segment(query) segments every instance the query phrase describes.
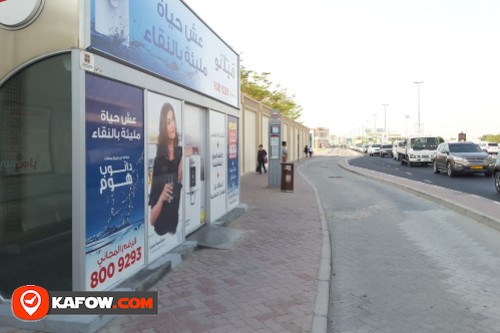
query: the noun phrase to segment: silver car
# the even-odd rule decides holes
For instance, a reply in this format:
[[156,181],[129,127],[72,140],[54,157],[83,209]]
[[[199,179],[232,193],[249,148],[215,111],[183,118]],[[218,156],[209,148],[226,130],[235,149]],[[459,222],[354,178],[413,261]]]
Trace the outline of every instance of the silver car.
[[433,160],[433,168],[435,173],[445,172],[451,177],[457,174],[471,174],[482,173],[489,178],[492,174],[495,159],[487,153],[482,151],[478,144],[470,142],[446,142],[439,145],[435,156]]
[[498,154],[497,157],[496,162],[494,166],[493,172],[495,181],[495,188],[498,193],[500,193],[500,154]]
[[368,151],[369,156],[372,156],[380,154],[380,150],[381,144],[372,144],[368,147]]

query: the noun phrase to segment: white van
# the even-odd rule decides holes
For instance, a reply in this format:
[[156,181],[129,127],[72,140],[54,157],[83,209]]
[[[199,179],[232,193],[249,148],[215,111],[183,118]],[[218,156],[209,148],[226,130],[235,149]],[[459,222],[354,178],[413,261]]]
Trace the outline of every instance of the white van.
[[490,154],[498,154],[499,150],[499,146],[498,143],[494,142],[479,142],[478,144],[484,152],[486,152]]
[[405,142],[404,140],[397,140],[393,142],[392,153],[393,159],[395,160],[399,160],[399,153],[402,152]]

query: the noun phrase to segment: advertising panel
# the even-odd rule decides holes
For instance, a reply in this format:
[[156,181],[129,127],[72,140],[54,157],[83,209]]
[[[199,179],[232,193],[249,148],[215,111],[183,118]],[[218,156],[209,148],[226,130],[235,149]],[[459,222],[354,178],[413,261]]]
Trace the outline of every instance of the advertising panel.
[[144,242],[145,238],[144,225],[145,216],[144,209],[144,151],[143,90],[89,74],[86,74],[85,84],[86,94],[85,110],[86,162],[86,231],[85,260],[86,264],[85,289],[93,291],[105,290],[133,274],[144,266]]
[[109,1],[91,0],[90,48],[124,61],[172,81],[233,106],[239,107],[239,56],[230,48],[191,11],[188,7],[178,0],[140,1],[121,0]]
[[202,225],[205,221],[205,201],[206,195],[205,164],[207,151],[206,136],[206,112],[204,109],[190,105],[184,105],[184,127],[185,137],[184,142],[185,146],[185,173],[186,177],[185,200],[185,229],[186,235],[192,233]]
[[182,212],[184,172],[183,167],[183,151],[181,125],[182,116],[181,111],[181,101],[154,93],[148,92],[146,96],[147,102],[148,128],[147,150],[148,180],[148,201],[149,221],[148,225],[149,255],[150,262],[156,259],[181,243],[184,239],[182,224],[183,218]]
[[228,159],[227,163],[228,167],[227,178],[227,210],[229,211],[239,205],[239,165],[238,158],[239,160],[238,141],[238,118],[232,116],[228,116]]
[[226,131],[227,127],[225,114],[217,112],[211,111],[209,119],[210,127],[209,133],[210,151],[210,215],[211,221],[214,221],[226,213],[226,191],[227,193],[226,182],[227,156]]

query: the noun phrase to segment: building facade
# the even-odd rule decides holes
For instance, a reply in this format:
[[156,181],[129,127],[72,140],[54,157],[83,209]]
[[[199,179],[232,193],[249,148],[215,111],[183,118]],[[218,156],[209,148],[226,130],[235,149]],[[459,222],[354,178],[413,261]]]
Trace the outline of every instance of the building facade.
[[[111,289],[184,241],[186,236],[227,213],[239,204],[239,179],[241,172],[241,120],[239,84],[239,56],[193,12],[182,1],[166,0],[160,2],[80,0],[22,1],[7,0],[0,3],[0,36],[3,46],[0,50],[0,221],[0,295],[7,300],[17,286],[36,283],[50,290],[78,290],[95,291]],[[124,258],[135,258],[124,265]]]

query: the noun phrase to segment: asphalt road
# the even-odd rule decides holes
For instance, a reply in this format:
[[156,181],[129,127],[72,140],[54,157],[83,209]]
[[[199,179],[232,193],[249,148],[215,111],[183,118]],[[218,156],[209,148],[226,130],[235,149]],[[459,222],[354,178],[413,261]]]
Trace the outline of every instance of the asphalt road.
[[307,161],[301,171],[318,191],[330,231],[332,258],[331,313],[330,318],[331,332],[372,332],[377,333],[426,332],[500,332],[500,251],[499,232],[435,203],[389,185],[347,171],[338,166],[339,156],[319,156]]
[[444,173],[434,174],[432,166],[415,166],[409,167],[389,157],[380,158],[379,156],[375,156],[371,157],[367,155],[361,155],[360,157],[350,160],[350,164],[356,166],[378,171],[401,177],[436,185],[454,190],[487,198],[494,201],[500,202],[500,195],[495,190],[493,177],[486,177],[482,174],[472,175],[461,175],[454,177],[449,177]]

